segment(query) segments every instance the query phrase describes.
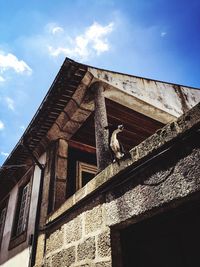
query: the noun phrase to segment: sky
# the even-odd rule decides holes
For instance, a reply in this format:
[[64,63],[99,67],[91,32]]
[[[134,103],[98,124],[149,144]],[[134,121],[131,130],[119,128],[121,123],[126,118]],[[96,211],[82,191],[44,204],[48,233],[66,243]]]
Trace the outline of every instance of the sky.
[[0,166],[5,160],[19,140],[38,108],[55,77],[66,56],[76,61],[97,67],[144,77],[181,84],[200,88],[200,0],[167,0],[54,0],[0,0]]

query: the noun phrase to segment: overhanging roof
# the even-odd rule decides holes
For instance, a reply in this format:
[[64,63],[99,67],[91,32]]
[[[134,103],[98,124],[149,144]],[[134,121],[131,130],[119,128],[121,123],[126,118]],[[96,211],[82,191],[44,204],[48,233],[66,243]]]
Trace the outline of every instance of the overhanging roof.
[[[32,151],[36,152],[36,148],[40,145],[40,149],[35,156],[39,157],[45,149],[49,141],[47,137],[47,134],[74,94],[87,72],[91,72],[95,80],[103,81],[113,88],[117,87],[116,80],[117,75],[124,78],[130,77],[130,79],[142,79],[146,81],[156,82],[157,81],[129,75],[103,70],[78,63],[70,59],[66,58],[49,90],[46,95],[39,108],[23,135],[3,165],[4,166],[27,164],[31,165],[30,160],[31,158],[28,152],[22,144],[22,140],[27,140],[29,146]],[[15,167],[11,168],[0,168],[0,196],[11,189],[18,179],[20,179],[29,166],[22,168]],[[105,74],[115,77],[109,81],[108,81]],[[169,85],[171,83],[163,83]],[[194,89],[187,87],[187,89]]]
[[49,130],[74,93],[77,87],[87,71],[87,66],[77,63],[69,59],[66,59],[60,69],[54,81],[41,104],[35,115],[21,138],[9,156],[4,163],[0,171],[0,196],[2,196],[3,192],[8,191],[15,183],[15,181],[19,179],[22,173],[26,171],[27,168],[20,168],[16,167],[8,168],[4,168],[4,166],[17,165],[26,164],[27,160],[31,158],[28,152],[22,144],[24,139],[28,140],[29,147],[33,152],[37,146],[46,135]]

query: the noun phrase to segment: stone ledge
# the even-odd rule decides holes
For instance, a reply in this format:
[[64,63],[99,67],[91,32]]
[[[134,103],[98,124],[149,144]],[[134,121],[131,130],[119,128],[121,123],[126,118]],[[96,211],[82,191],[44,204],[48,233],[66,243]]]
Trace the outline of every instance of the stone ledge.
[[200,125],[200,102],[195,107],[190,110],[175,121],[168,124],[151,136],[135,147],[130,151],[131,155],[131,158],[121,162],[120,167],[116,164],[111,164],[105,169],[95,177],[81,189],[81,194],[77,191],[75,195],[66,200],[58,210],[57,210],[47,218],[47,224],[59,217],[63,213],[70,209],[92,193],[97,190],[104,185],[118,174],[125,172],[127,167],[134,166],[140,161],[148,156],[155,154],[157,150],[162,148],[164,146],[170,144],[171,141],[187,133],[190,129]]

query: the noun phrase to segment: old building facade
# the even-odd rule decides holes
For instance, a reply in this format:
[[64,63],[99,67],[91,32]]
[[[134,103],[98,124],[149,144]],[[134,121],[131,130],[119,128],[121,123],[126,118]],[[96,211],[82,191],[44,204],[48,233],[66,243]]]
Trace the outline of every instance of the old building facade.
[[[151,266],[195,266],[197,258],[195,243],[200,234],[197,226],[199,222],[199,194],[200,178],[199,157],[200,93],[198,89],[117,73],[88,66],[66,59],[36,114],[19,142],[5,162],[0,172],[0,239],[1,245],[0,262],[1,266],[93,266],[97,267],[110,266],[146,266],[147,262]],[[122,160],[119,164],[111,162],[109,149],[107,125],[116,125],[124,123],[125,130],[118,135],[126,150],[130,152],[130,156]]]

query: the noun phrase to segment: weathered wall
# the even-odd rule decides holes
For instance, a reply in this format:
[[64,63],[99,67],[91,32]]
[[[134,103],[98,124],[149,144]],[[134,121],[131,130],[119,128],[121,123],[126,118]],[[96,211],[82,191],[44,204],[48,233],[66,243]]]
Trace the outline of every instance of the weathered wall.
[[9,267],[28,266],[30,251],[28,247],[26,248],[11,258],[6,261],[6,262],[1,264],[0,266],[3,267]]
[[[145,215],[146,212],[153,211],[147,215],[150,216],[155,212],[154,208],[162,207],[163,204],[176,204],[176,201],[200,189],[200,169],[198,166],[200,155],[200,150],[194,148],[189,155],[179,158],[174,166],[172,163],[164,165],[160,168],[151,169],[151,174],[148,176],[149,170],[136,177],[136,181],[130,181],[124,185],[110,191],[105,197],[105,203],[101,205],[98,199],[93,200],[94,207],[82,213],[77,212],[72,215],[73,219],[62,225],[50,235],[47,241],[45,264],[50,267],[65,266],[96,266],[94,267],[112,266],[111,251],[111,242],[110,231],[111,227],[118,225],[122,222],[128,224],[136,222],[141,219],[141,215]],[[156,183],[166,178],[169,174],[169,177],[164,182],[157,186],[150,186],[150,184]],[[116,250],[120,248],[115,246],[115,239],[113,246],[114,261],[117,256]],[[138,178],[144,180],[148,185],[138,184]]]
[[[36,209],[37,205],[40,177],[41,172],[38,166],[35,166],[33,177],[33,182],[32,186],[31,199],[28,222],[27,233],[27,240],[14,248],[10,250],[8,249],[10,241],[12,228],[12,224],[14,219],[16,205],[17,201],[17,197],[19,186],[18,184],[14,187],[10,193],[6,218],[3,236],[0,254],[0,266],[8,267],[15,266],[27,267],[28,265],[30,254],[30,249],[28,246],[28,240],[30,236],[34,232],[35,220]],[[45,162],[45,154],[40,158],[40,162],[43,163]],[[17,265],[18,262],[21,265]]]
[[[136,109],[142,113],[163,122],[168,122],[173,119],[173,116],[178,117],[190,109],[200,101],[200,90],[184,86],[175,85],[170,83],[151,80],[149,79],[132,76],[93,68],[89,68],[89,71],[93,74],[95,78],[103,81],[108,84],[108,89],[105,93],[109,98],[115,101],[120,101],[125,103],[122,104],[128,105],[134,109]],[[122,92],[126,93],[127,95],[122,95],[120,100],[118,94],[119,94],[115,88],[117,88]],[[156,118],[154,113],[156,108],[158,113],[161,113]],[[130,103],[126,103],[128,98]],[[127,98],[129,94],[131,97]]]
[[98,204],[98,200],[95,207],[90,210],[86,211],[81,214],[75,215],[73,219],[63,225],[48,237],[46,245],[46,262],[47,266],[82,266],[89,266],[88,264],[94,263],[94,266],[98,267],[103,266],[111,266],[110,231],[111,230],[107,227],[104,213],[105,209],[102,205]]
[[[199,164],[200,154],[200,148],[199,133],[194,128],[190,133],[188,132],[181,141],[177,142],[164,153],[155,152],[157,156],[148,161],[146,166],[143,160],[141,167],[134,170],[134,165],[132,168],[133,172],[129,174],[125,172],[116,178],[116,183],[111,183],[88,199],[83,200],[81,204],[77,202],[76,208],[69,209],[70,201],[76,197],[70,199],[66,205],[65,215],[59,223],[47,231],[46,250],[44,261],[45,265],[49,267],[72,266],[82,267],[91,266],[95,267],[122,266],[120,262],[120,244],[118,239],[116,238],[118,229],[139,221],[144,218],[152,216],[157,213],[176,207],[193,198],[200,198],[200,168]],[[168,135],[174,135],[174,124],[168,126],[163,133],[158,133],[162,139],[169,140],[169,137],[165,136],[168,128]],[[150,153],[152,147],[158,147],[156,134],[148,140],[149,146],[146,146]],[[185,117],[181,127],[180,119],[178,122],[180,127],[189,129],[192,122],[188,122],[189,117]],[[106,170],[99,174],[99,179],[105,180]],[[96,177],[84,188],[94,186]],[[79,196],[84,195],[85,189],[79,191]],[[98,180],[96,180],[96,187],[98,187]],[[147,151],[142,155],[148,155]],[[112,256],[111,253],[111,243],[112,245]],[[58,211],[59,215],[63,214]],[[60,209],[64,209],[64,205]]]

